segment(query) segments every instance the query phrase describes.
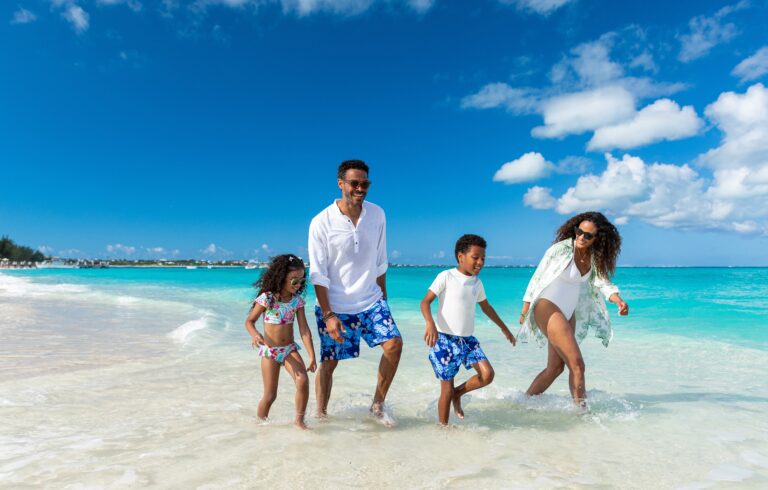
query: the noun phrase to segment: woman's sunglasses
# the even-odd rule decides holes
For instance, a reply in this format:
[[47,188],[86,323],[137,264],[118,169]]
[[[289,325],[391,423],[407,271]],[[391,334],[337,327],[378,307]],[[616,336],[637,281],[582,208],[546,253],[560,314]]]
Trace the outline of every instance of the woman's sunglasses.
[[296,285],[304,286],[306,283],[306,279],[304,278],[291,278],[290,281],[291,286],[298,286]]
[[344,180],[344,182],[351,186],[353,188],[360,188],[363,190],[367,190],[370,186],[372,181],[368,180],[361,180],[363,181],[355,180]]
[[576,236],[581,236],[583,235],[586,240],[591,240],[595,238],[597,234],[589,233],[591,232],[586,232],[581,229],[578,226],[574,228],[574,229]]

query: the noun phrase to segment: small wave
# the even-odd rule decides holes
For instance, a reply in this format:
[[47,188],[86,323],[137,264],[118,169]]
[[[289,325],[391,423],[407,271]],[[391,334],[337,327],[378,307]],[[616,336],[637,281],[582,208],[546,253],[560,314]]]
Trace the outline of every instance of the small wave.
[[[607,416],[615,419],[632,420],[636,418],[642,408],[642,405],[625,399],[613,394],[594,389],[587,391],[588,414],[595,416]],[[547,393],[535,396],[528,396],[524,391],[515,391],[506,395],[501,395],[500,398],[506,399],[527,410],[542,412],[567,413],[582,413],[582,410],[575,406],[570,395],[562,395]]]
[[186,322],[167,334],[167,337],[178,343],[184,344],[188,342],[194,334],[196,332],[208,328],[209,316],[206,315],[200,318]]
[[131,305],[135,305],[141,303],[143,300],[140,298],[124,295],[116,296],[114,298],[115,303],[126,306]]
[[0,296],[9,297],[20,297],[41,296],[54,294],[81,293],[90,291],[88,287],[74,284],[48,284],[35,282],[27,278],[19,277],[14,277],[0,273]]

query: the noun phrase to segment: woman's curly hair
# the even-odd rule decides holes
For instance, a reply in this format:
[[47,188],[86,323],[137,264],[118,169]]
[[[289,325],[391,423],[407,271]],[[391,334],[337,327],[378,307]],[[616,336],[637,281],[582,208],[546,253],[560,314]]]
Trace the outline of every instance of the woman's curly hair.
[[[301,258],[291,254],[285,254],[272,257],[267,268],[253,285],[258,291],[258,295],[265,293],[279,294],[289,273],[296,270],[300,270],[304,271],[306,276],[306,268],[304,263]],[[306,283],[295,293],[302,296],[306,288]]]
[[597,228],[597,235],[591,247],[594,260],[597,270],[603,277],[608,278],[612,277],[615,271],[617,258],[621,250],[621,237],[616,227],[601,213],[592,211],[579,214],[569,219],[557,230],[556,234],[555,243],[570,238],[575,239],[575,230],[581,222],[588,221],[593,223]]

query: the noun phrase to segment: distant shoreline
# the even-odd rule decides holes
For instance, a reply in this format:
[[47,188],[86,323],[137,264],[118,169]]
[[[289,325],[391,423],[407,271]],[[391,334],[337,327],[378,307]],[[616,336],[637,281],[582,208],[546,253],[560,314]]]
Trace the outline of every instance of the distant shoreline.
[[[81,267],[73,266],[51,267],[0,267],[0,271],[13,270],[46,270],[69,269],[88,269],[92,270],[105,269],[182,269],[192,270],[201,269],[235,269],[258,270],[266,268],[268,264],[259,264],[254,267],[246,267],[242,265],[220,264],[190,266],[184,265],[140,264],[130,265],[123,264],[119,265],[110,265],[103,267]],[[628,265],[626,266],[617,266],[617,269],[757,269],[768,268],[768,265],[741,265],[737,266],[717,265],[654,265],[642,266]],[[455,264],[390,264],[389,268],[404,269],[434,269],[455,267]],[[533,269],[537,265],[488,265],[483,269]]]

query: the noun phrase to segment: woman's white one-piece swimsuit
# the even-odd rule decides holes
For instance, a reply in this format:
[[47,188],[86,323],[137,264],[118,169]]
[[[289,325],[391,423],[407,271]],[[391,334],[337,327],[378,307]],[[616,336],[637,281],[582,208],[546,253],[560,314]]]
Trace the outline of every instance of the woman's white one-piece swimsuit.
[[573,315],[578,302],[581,286],[590,278],[590,270],[582,276],[574,260],[572,260],[568,266],[558,275],[556,279],[546,287],[539,297],[541,299],[546,299],[557,305],[568,321]]

